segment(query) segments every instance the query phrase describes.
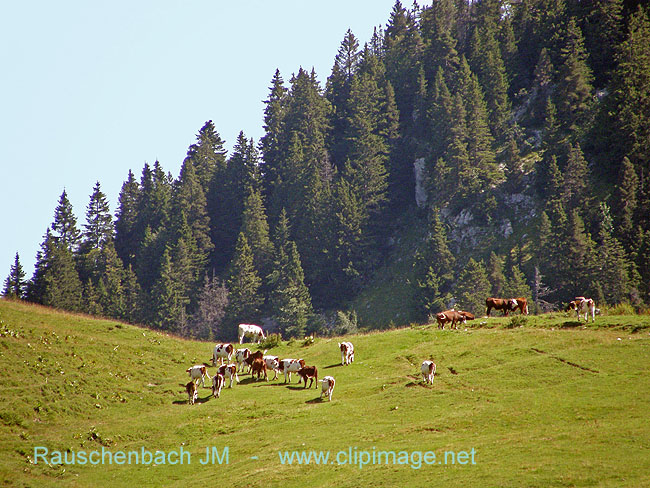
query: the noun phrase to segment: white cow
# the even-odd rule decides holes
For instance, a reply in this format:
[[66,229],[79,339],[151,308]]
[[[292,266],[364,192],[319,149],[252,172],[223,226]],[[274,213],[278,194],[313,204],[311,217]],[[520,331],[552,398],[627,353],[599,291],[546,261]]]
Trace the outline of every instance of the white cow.
[[230,379],[229,388],[232,388],[233,380],[233,376],[237,383],[241,382],[240,381],[237,375],[237,364],[229,364],[220,366],[217,374],[223,375],[224,379]]
[[221,364],[226,360],[230,363],[234,350],[232,343],[220,343],[215,345],[213,352],[212,358],[212,362],[214,366]]
[[186,371],[189,375],[190,379],[194,382],[198,384],[198,381],[200,378],[202,387],[206,387],[205,386],[204,380],[206,376],[209,382],[210,381],[210,377],[208,373],[207,374],[207,369],[205,365],[196,365],[187,369]]
[[285,384],[287,381],[287,374],[290,383],[291,379],[291,373],[297,373],[301,368],[305,366],[305,361],[302,359],[284,359],[279,362],[279,370],[283,372],[285,379]]
[[239,349],[235,350],[235,360],[238,365],[238,372],[248,372],[250,369],[250,365],[245,360],[250,356],[251,352],[247,347],[243,349]]
[[335,384],[335,379],[331,376],[325,376],[321,381],[321,392],[320,399],[324,394],[328,396],[329,401],[331,401],[333,391]]
[[220,393],[222,388],[225,383],[225,379],[223,375],[219,373],[218,373],[213,376],[212,381],[212,386],[213,396],[218,398],[220,397]]
[[580,320],[581,315],[584,311],[585,322],[588,322],[588,315],[591,314],[592,319],[592,323],[595,322],[596,309],[594,300],[590,298],[580,297],[576,297],[573,301],[569,302],[569,304],[566,310],[575,310],[577,314],[578,320]]
[[347,365],[351,364],[354,360],[354,345],[350,342],[344,342],[338,343],[341,353],[341,365]]
[[421,370],[424,382],[427,383],[432,384],[433,382],[436,370],[436,365],[433,361],[425,360],[421,366]]
[[245,337],[250,337],[256,343],[262,342],[260,341],[266,338],[263,329],[257,325],[249,324],[239,324],[238,328],[239,336],[239,343],[242,344]]
[[263,360],[265,361],[267,368],[273,370],[275,374],[273,380],[277,379],[280,366],[280,362],[279,357],[275,356],[269,356],[263,356]]

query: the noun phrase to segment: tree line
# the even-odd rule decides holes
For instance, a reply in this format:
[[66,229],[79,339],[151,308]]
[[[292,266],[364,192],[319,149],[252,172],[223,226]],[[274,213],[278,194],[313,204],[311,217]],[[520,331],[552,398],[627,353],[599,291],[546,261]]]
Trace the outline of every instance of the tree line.
[[541,311],[577,295],[591,295],[600,303],[650,304],[650,22],[641,2],[616,0],[581,2],[574,0],[468,1],[436,0],[431,6],[406,8],[397,0],[385,28],[378,28],[363,47],[351,30],[345,33],[324,88],[314,72],[300,68],[286,83],[279,70],[272,76],[263,118],[264,136],[257,143],[241,132],[230,155],[211,120],[201,126],[176,178],[164,171],[160,163],[145,164],[139,179],[129,170],[114,217],[97,182],[86,210],[86,223],[80,228],[64,190],[43,240],[32,278],[26,280],[17,254],[2,294],[66,309],[109,316],[191,336],[233,338],[236,324],[270,318],[281,333],[291,336],[353,324],[344,313],[336,321],[321,312],[345,308],[351,299],[373,284],[373,272],[396,248],[388,239],[416,226],[422,236],[416,252],[404,255],[413,265],[408,284],[421,319],[454,303],[480,314],[486,296],[530,296]]

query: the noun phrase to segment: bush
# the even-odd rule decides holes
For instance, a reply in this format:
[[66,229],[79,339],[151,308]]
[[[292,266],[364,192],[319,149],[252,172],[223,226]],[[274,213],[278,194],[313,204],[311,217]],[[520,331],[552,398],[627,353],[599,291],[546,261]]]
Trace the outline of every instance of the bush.
[[526,325],[528,321],[528,317],[521,315],[517,315],[519,316],[512,316],[508,322],[504,325],[504,328],[508,328],[509,329],[515,328],[522,327]]
[[620,303],[613,306],[606,306],[601,308],[601,315],[635,315],[636,311],[632,305],[628,303]]
[[262,349],[270,349],[281,345],[282,339],[281,334],[277,333],[272,333],[267,335],[267,336],[264,340],[260,342],[259,347]]
[[335,328],[336,333],[340,335],[353,334],[358,332],[358,321],[356,311],[353,310],[349,312],[338,311],[336,319]]

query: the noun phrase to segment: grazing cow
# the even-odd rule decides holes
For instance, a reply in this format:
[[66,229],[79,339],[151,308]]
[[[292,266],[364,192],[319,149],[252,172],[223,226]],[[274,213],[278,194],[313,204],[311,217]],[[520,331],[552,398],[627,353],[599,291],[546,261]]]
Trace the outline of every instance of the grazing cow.
[[246,369],[250,369],[250,365],[244,361],[250,356],[251,352],[249,348],[245,348],[243,349],[239,349],[235,350],[235,360],[238,365],[238,372],[241,372]]
[[466,320],[474,320],[475,318],[475,317],[472,313],[464,311],[460,310],[462,311],[458,311],[459,314],[464,317],[464,322],[465,324]]
[[263,360],[264,360],[266,364],[267,370],[273,370],[275,374],[273,380],[277,379],[279,368],[279,364],[280,362],[279,357],[275,356],[263,356]]
[[466,323],[467,316],[463,315],[467,311],[462,313],[458,311],[454,310],[446,310],[448,311],[441,312],[436,315],[436,319],[438,323],[438,329],[444,329],[444,327],[447,323],[451,323],[450,328],[457,328],[458,322]]
[[289,382],[291,382],[291,372],[298,372],[301,368],[305,366],[305,361],[302,359],[282,359],[279,364],[279,371],[284,372],[285,382],[286,384],[287,380],[287,374],[288,376]]
[[307,388],[307,379],[311,380],[309,386],[311,388],[312,382],[314,385],[314,387],[317,387],[318,375],[316,366],[304,366],[297,372],[301,379],[305,384],[304,388]]
[[350,342],[344,342],[338,343],[341,353],[341,365],[347,365],[351,364],[354,360],[354,345]]
[[189,403],[190,405],[194,405],[198,397],[197,387],[194,381],[191,381],[184,385],[181,384],[181,386],[185,386],[185,388],[189,398]]
[[521,314],[523,315],[527,315],[529,314],[527,302],[527,299],[523,297],[513,298],[517,302],[517,306],[513,309],[513,313],[518,309],[519,309]]
[[592,319],[592,323],[595,322],[595,317],[596,311],[595,304],[594,300],[590,298],[580,297],[576,297],[573,301],[569,302],[566,311],[575,310],[579,321],[581,316],[584,310],[585,322],[588,322],[588,315],[591,314]]
[[258,350],[258,351],[249,354],[249,356],[245,359],[245,363],[247,364],[249,368],[252,367],[253,362],[257,359],[263,359],[264,354],[266,354],[267,350],[262,351]]
[[328,396],[329,401],[331,401],[333,391],[335,384],[335,379],[331,376],[325,376],[321,381],[321,392],[320,399],[324,394]]
[[221,390],[225,383],[225,379],[223,375],[219,373],[218,373],[213,376],[212,381],[212,388],[213,396],[219,398]]
[[433,382],[436,370],[436,365],[433,361],[429,360],[424,360],[421,366],[421,370],[424,382],[430,384],[434,383]]
[[238,328],[239,338],[239,343],[242,344],[245,337],[250,337],[255,343],[259,343],[261,340],[265,339],[265,335],[263,329],[257,325],[249,324],[239,324]]
[[237,368],[236,364],[229,364],[220,366],[218,370],[218,374],[220,374],[226,379],[230,378],[229,388],[232,388],[233,380],[233,376],[238,384],[240,381],[237,375]]
[[196,365],[187,369],[186,371],[189,375],[190,379],[198,384],[198,381],[200,378],[202,387],[206,387],[205,386],[204,380],[206,376],[209,382],[210,381],[210,377],[208,373],[207,374],[207,369],[206,365]]
[[503,310],[504,316],[508,316],[509,312],[516,309],[518,306],[517,300],[513,298],[509,299],[491,298],[486,298],[486,314],[489,318],[491,309],[499,310]]
[[265,380],[268,381],[267,370],[266,362],[261,358],[256,358],[253,362],[251,368],[251,379],[257,372],[257,379],[259,380],[262,372]]
[[222,364],[224,359],[227,359],[227,362],[230,363],[232,356],[234,352],[234,346],[230,343],[220,343],[215,345],[213,352],[212,361],[213,365],[217,367],[217,361],[219,361],[219,364]]

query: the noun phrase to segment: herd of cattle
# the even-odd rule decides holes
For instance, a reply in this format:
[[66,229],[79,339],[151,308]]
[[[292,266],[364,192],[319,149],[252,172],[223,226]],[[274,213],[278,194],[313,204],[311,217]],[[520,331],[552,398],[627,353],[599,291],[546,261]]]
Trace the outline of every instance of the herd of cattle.
[[[235,349],[232,343],[221,343],[214,346],[211,360],[212,366],[218,367],[217,371],[211,379],[206,368],[211,365],[207,363],[190,367],[185,371],[189,374],[190,380],[185,386],[189,399],[189,404],[194,404],[198,396],[198,382],[204,387],[206,377],[212,384],[212,395],[218,399],[225,382],[229,379],[229,388],[232,388],[233,380],[239,384],[238,373],[250,373],[252,378],[257,374],[258,381],[262,376],[268,381],[268,370],[275,372],[273,380],[278,379],[278,373],[283,373],[285,381],[291,383],[291,374],[295,373],[300,377],[299,382],[304,381],[304,387],[307,388],[309,379],[309,387],[319,385],[317,366],[307,366],[303,358],[297,359],[289,358],[281,359],[277,356],[266,355],[266,351],[260,351],[252,352],[249,348]],[[256,343],[266,338],[262,328],[256,325],[248,324],[239,324],[239,344],[243,343],[244,338],[249,337]],[[341,364],[348,365],[354,361],[354,348],[351,342],[343,342],[338,344],[341,354]],[[320,380],[321,388],[320,398],[326,395],[331,402],[335,379],[331,376],[326,376]]]
[[[232,343],[219,343],[214,347],[210,365],[219,368],[212,379],[207,372],[208,363],[193,366],[187,369],[190,380],[185,386],[190,404],[194,404],[198,395],[198,381],[204,388],[206,377],[212,384],[212,395],[218,399],[227,379],[231,389],[234,381],[239,383],[238,372],[250,373],[252,378],[257,374],[258,381],[263,376],[267,382],[269,369],[274,372],[273,380],[278,379],[278,373],[283,373],[285,382],[291,382],[291,374],[296,373],[299,377],[299,383],[304,381],[304,388],[309,387],[319,385],[317,366],[307,366],[304,359],[285,358],[281,360],[278,356],[266,355],[266,350],[253,352],[249,348],[235,349]],[[511,299],[486,298],[486,314],[489,318],[491,310],[502,310],[505,317],[511,312],[518,310],[524,315],[528,314],[527,298],[520,297]],[[458,323],[465,324],[467,320],[472,320],[476,317],[470,312],[452,309],[437,314],[436,319],[440,330],[449,323],[451,328],[458,328]],[[575,310],[579,320],[583,312],[587,322],[589,313],[594,323],[597,310],[593,298],[577,297],[567,305],[566,311]],[[240,345],[247,336],[257,343],[266,338],[263,329],[256,325],[241,323],[238,327]],[[337,343],[341,353],[341,365],[350,365],[354,360],[354,345],[349,342]],[[423,381],[432,385],[436,370],[436,364],[430,360],[425,360],[421,366]],[[331,375],[321,379],[321,400],[324,395],[331,401],[335,380]]]

